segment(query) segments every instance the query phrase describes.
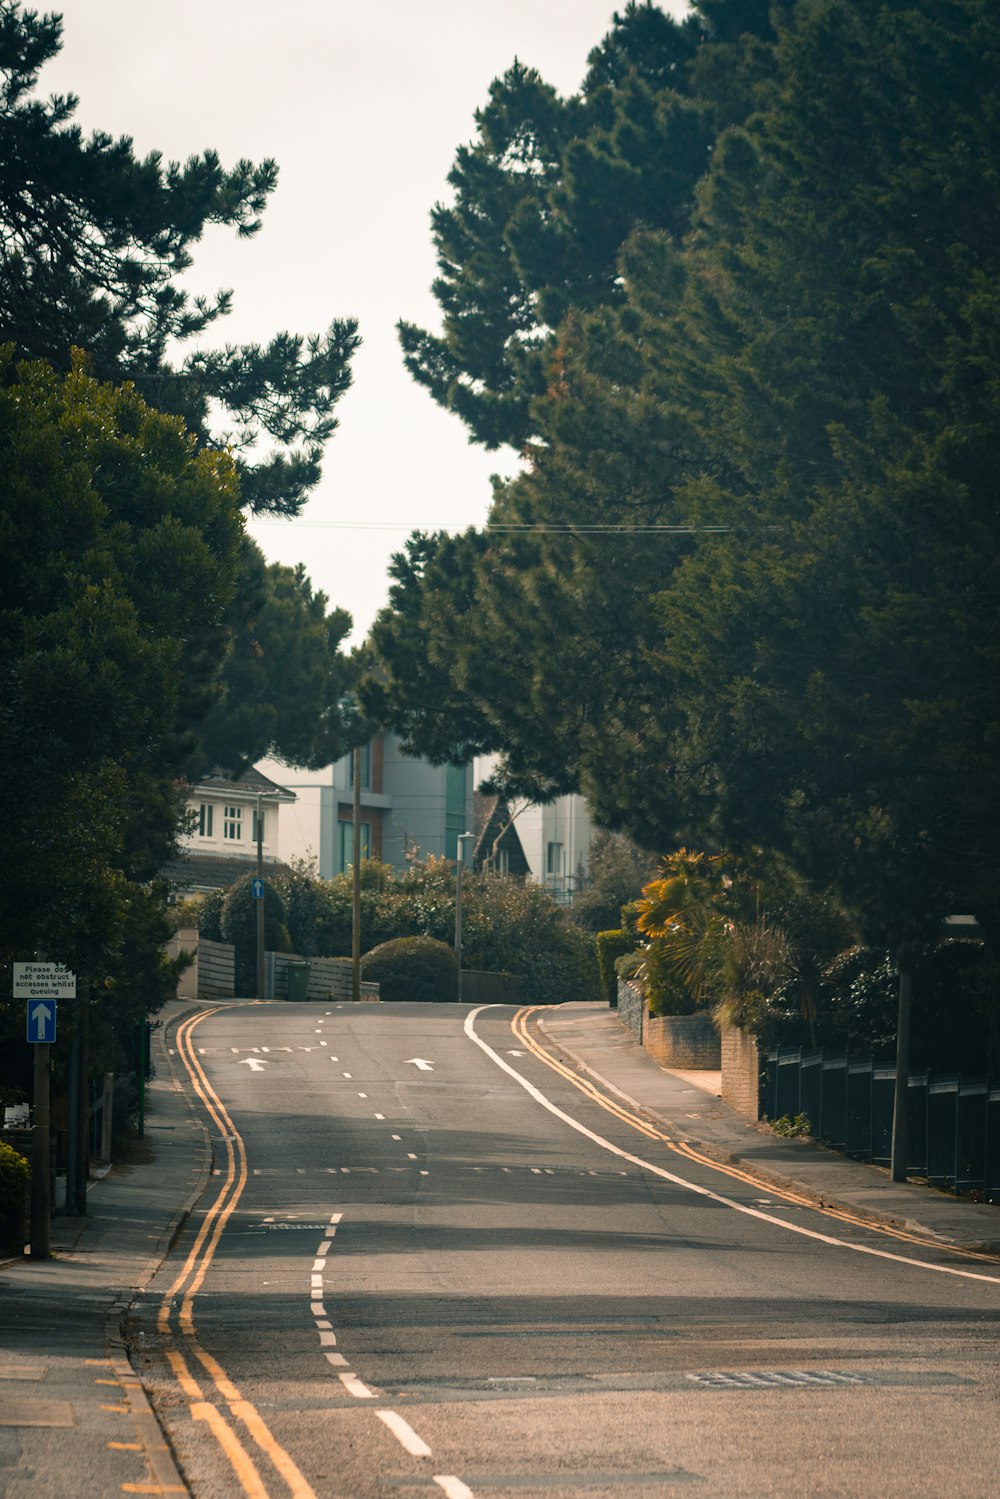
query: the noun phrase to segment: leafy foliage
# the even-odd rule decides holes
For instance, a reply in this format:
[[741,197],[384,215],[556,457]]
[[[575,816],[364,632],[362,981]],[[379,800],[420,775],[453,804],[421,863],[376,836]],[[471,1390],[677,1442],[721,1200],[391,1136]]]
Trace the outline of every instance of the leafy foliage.
[[339,649],[351,626],[351,616],[341,608],[327,612],[327,595],[314,591],[303,565],[267,564],[257,545],[243,537],[238,593],[228,614],[232,642],[213,703],[199,727],[199,748],[188,773],[219,766],[236,775],[260,758],[272,755],[288,764],[317,768],[334,762],[363,735],[365,726],[358,721],[350,691],[356,674],[355,663]]
[[0,1254],[20,1253],[23,1249],[24,1209],[26,1187],[29,1175],[29,1164],[26,1158],[9,1145],[0,1142]]
[[380,984],[380,998],[384,1001],[439,1002],[455,999],[457,984],[457,967],[453,950],[444,943],[428,936],[409,936],[396,938],[373,948],[362,959],[361,969],[364,979]]
[[574,920],[587,930],[598,931],[602,928],[610,929],[619,922],[622,906],[637,899],[654,871],[656,860],[625,836],[598,829],[589,850],[587,881],[574,900],[572,910]]
[[9,802],[0,922],[0,952],[22,956],[44,947],[81,974],[107,973],[145,899],[139,892],[172,848],[180,814],[180,793],[174,783],[211,683],[223,614],[230,599],[240,527],[234,469],[224,454],[197,451],[178,420],[151,411],[132,390],[100,385],[77,364],[65,378],[38,364],[13,369],[8,355],[0,383],[0,442],[7,482],[0,514],[0,677],[3,682],[0,745],[6,765],[19,773],[18,796]]
[[[179,415],[208,444],[211,408],[218,406],[234,429],[218,438],[241,453],[242,501],[253,510],[295,515],[319,477],[321,449],[337,425],[332,410],[350,382],[349,361],[358,344],[355,322],[336,319],[323,334],[278,333],[269,343],[194,350],[176,367],[169,356],[231,311],[231,292],[191,297],[180,281],[192,262],[191,251],[209,225],[230,226],[241,239],[255,235],[278,175],[274,161],[241,161],[227,170],[211,149],[183,163],[163,163],[159,152],[137,159],[130,139],[97,132],[87,140],[72,120],[77,101],[71,94],[42,101],[34,95],[39,72],[61,46],[61,19],[23,8],[16,0],[0,0],[0,342],[12,342],[19,356],[45,358],[65,369],[73,347],[85,348],[99,379],[135,381],[151,404]],[[246,460],[262,432],[274,446],[256,465]]]
[[[452,746],[503,752],[516,790],[583,790],[600,820],[651,847],[729,848],[749,862],[764,848],[815,901],[826,896],[853,939],[915,956],[949,911],[974,911],[995,951],[1000,915],[993,869],[1000,826],[997,776],[996,514],[998,209],[1000,17],[984,0],[721,4],[703,0],[687,28],[661,28],[638,6],[617,23],[580,95],[563,102],[522,71],[495,84],[476,144],[458,155],[454,215],[434,219],[442,255],[443,342],[410,350],[413,371],[487,443],[504,438],[526,449],[528,470],[496,489],[488,530],[458,538],[423,538],[398,560],[396,593],[372,632],[380,716],[405,730],[411,747],[446,759]],[[574,256],[587,183],[613,235],[593,234],[590,269]],[[800,1005],[816,1006],[816,965],[797,983]],[[550,251],[566,249],[562,283]]]
[[[220,925],[222,940],[234,946],[235,987],[237,995],[250,996],[257,994],[256,946],[257,940],[257,903],[252,894],[253,876],[248,875],[229,888],[222,906]],[[288,952],[293,950],[285,919],[284,903],[273,882],[265,878],[264,885],[264,951]]]
[[623,928],[617,928],[595,933],[595,946],[599,978],[603,994],[610,1006],[616,1004],[617,988],[617,961],[631,952],[634,947],[634,936]]

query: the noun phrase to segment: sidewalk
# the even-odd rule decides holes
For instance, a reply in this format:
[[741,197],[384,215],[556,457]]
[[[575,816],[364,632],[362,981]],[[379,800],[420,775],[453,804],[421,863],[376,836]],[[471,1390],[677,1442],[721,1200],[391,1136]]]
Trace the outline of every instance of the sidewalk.
[[[12,1261],[0,1267],[0,1492],[8,1499],[35,1499],[70,1493],[77,1499],[101,1499],[122,1491],[185,1494],[186,1490],[142,1390],[125,1356],[122,1328],[125,1313],[136,1292],[148,1284],[204,1185],[210,1161],[206,1136],[172,1074],[161,1027],[153,1035],[154,1076],[148,1085],[146,1127],[150,1161],[114,1166],[108,1174],[88,1185],[88,1217],[52,1219],[51,1261]],[[191,1007],[174,1003],[161,1013],[166,1024]]]
[[[924,1185],[891,1182],[886,1170],[853,1160],[816,1143],[779,1137],[763,1126],[749,1124],[706,1088],[696,1074],[665,1071],[647,1054],[613,1012],[597,1003],[568,1005],[547,1013],[537,1022],[544,1036],[585,1072],[609,1084],[630,1105],[654,1117],[675,1139],[683,1140],[722,1164],[736,1164],[775,1186],[785,1185],[820,1204],[843,1208],[862,1217],[935,1238],[945,1244],[1000,1255],[1000,1205],[973,1203]],[[714,1082],[718,1074],[703,1075]]]
[[[56,1494],[95,1499],[123,1491],[168,1494],[187,1492],[138,1381],[125,1356],[121,1325],[133,1296],[148,1285],[202,1189],[210,1166],[208,1139],[173,1075],[162,1027],[154,1035],[155,1076],[148,1090],[147,1136],[151,1161],[118,1166],[88,1189],[88,1218],[54,1218],[51,1262],[14,1261],[0,1267],[0,1492],[8,1499],[44,1499]],[[787,1185],[810,1199],[962,1247],[1000,1255],[1000,1206],[970,1203],[923,1186],[891,1183],[886,1173],[809,1142],[787,1140],[742,1120],[716,1096],[718,1074],[667,1073],[644,1052],[614,1014],[603,1004],[556,1007],[537,1021],[544,1035],[569,1061],[664,1126],[673,1138],[686,1141],[722,1164],[737,1164],[775,1186]],[[163,1011],[167,1025],[191,1007],[178,1003]]]

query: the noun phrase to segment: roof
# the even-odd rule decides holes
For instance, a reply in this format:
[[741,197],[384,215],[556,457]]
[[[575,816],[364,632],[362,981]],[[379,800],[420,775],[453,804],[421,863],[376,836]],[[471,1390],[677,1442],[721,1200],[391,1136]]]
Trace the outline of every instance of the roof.
[[295,793],[273,781],[255,767],[251,767],[234,779],[219,766],[199,777],[191,786],[192,793],[217,794],[232,792],[253,795],[259,794],[275,801],[294,802],[297,798]]
[[530,866],[526,857],[509,807],[503,796],[498,794],[487,794],[477,791],[474,795],[474,822],[476,837],[473,853],[473,867],[481,870],[498,851],[506,852],[508,873],[521,877],[530,873]]
[[[159,876],[178,889],[198,892],[228,888],[237,881],[257,871],[256,856],[220,855],[208,853],[184,853],[166,862],[159,871]],[[265,874],[286,874],[290,872],[287,865],[278,860],[269,860],[265,858],[263,864]]]

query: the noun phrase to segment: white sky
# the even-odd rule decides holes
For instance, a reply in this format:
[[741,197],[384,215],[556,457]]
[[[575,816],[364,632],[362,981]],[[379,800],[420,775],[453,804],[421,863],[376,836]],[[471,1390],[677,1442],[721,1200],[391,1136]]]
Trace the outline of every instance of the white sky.
[[[587,53],[609,30],[614,0],[285,0],[33,0],[64,15],[64,51],[41,72],[40,93],[75,92],[80,126],[133,136],[139,154],[157,149],[169,160],[215,148],[226,166],[243,157],[277,159],[281,175],[256,239],[240,243],[232,232],[212,231],[199,249],[188,281],[197,292],[234,288],[234,312],[216,326],[220,341],[265,340],[283,328],[301,334],[325,329],[333,317],[357,316],[364,345],[353,361],[354,385],[337,407],[340,426],[327,448],[322,483],[296,522],[254,522],[249,527],[270,561],[304,562],[313,584],[355,617],[354,641],[362,637],[387,594],[387,562],[412,528],[462,527],[483,521],[490,497],[489,474],[515,468],[513,453],[488,453],[468,443],[463,423],[441,410],[403,368],[395,331],[398,317],[437,329],[439,312],[429,290],[436,269],[428,213],[447,192],[446,178],[458,146],[474,137],[473,111],[485,103],[489,85],[517,57],[565,94],[575,91],[584,75]],[[663,0],[663,8],[681,15],[684,0]]]

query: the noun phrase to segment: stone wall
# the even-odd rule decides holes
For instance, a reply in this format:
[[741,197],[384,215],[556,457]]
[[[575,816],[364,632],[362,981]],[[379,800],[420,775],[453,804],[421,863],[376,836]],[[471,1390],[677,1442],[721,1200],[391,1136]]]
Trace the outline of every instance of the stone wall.
[[617,1012],[619,1020],[631,1031],[637,1041],[642,1042],[647,1005],[644,996],[638,988],[626,980],[619,979],[617,985],[618,1001]]
[[760,1061],[757,1040],[752,1034],[735,1027],[727,1027],[721,1038],[722,1076],[722,1100],[748,1121],[756,1122],[760,1116],[759,1092]]

